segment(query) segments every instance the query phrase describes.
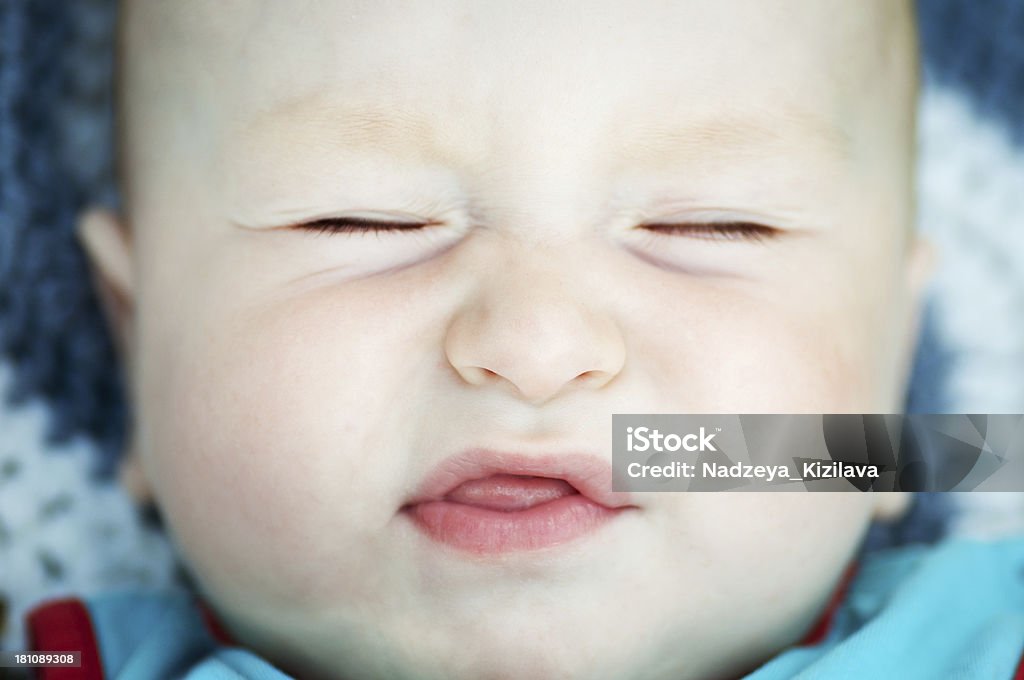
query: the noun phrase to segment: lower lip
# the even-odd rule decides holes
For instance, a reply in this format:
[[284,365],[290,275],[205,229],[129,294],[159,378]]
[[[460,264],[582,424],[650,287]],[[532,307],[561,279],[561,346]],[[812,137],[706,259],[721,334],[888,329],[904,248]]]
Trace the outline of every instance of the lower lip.
[[574,494],[518,511],[500,511],[444,500],[422,502],[406,509],[414,523],[432,540],[462,550],[478,554],[497,554],[509,552],[542,549],[570,542],[594,531],[617,515],[623,508],[613,509],[599,504],[580,494]]

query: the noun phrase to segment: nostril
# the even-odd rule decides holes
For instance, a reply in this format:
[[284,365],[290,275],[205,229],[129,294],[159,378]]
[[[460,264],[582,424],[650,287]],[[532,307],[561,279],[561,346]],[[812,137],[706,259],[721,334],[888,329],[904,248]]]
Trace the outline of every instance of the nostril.
[[471,384],[477,386],[485,385],[500,376],[494,371],[483,367],[464,367],[460,371],[465,379]]
[[612,374],[609,372],[601,370],[588,370],[577,375],[574,381],[584,386],[591,387],[600,387],[610,381]]

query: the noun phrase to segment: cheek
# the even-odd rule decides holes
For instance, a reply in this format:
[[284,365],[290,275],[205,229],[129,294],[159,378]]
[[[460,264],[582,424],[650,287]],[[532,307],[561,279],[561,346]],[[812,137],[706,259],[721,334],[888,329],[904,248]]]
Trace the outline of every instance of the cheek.
[[380,452],[400,449],[391,424],[397,415],[392,406],[417,359],[407,343],[418,324],[407,314],[403,326],[379,323],[393,312],[380,297],[353,295],[349,298],[309,295],[298,300],[247,306],[244,300],[207,306],[179,333],[160,336],[169,329],[156,327],[144,345],[148,350],[140,422],[144,462],[175,540],[207,590],[224,593],[266,593],[268,602],[316,601],[330,585],[323,574],[366,572],[380,557],[374,547],[395,510],[389,501],[400,496],[401,475]]
[[890,379],[879,369],[887,363],[883,355],[892,339],[878,316],[881,305],[870,293],[850,295],[839,281],[830,281],[824,286],[767,284],[756,288],[743,286],[723,287],[717,290],[679,288],[672,293],[673,305],[646,305],[647,317],[632,320],[634,327],[644,330],[633,339],[638,354],[652,365],[644,372],[658,380],[658,392],[673,396],[665,407],[682,412],[705,413],[873,412],[886,409],[885,400],[878,397]]
[[710,565],[736,576],[749,571],[751,565],[758,565],[756,573],[749,574],[752,581],[770,581],[790,570],[796,573],[815,571],[814,565],[839,561],[847,556],[869,520],[873,499],[865,494],[837,492],[794,493],[779,492],[758,492],[735,494],[690,494],[681,499],[666,499],[665,503],[675,503],[670,513],[691,544],[700,546]]
[[[679,594],[680,608],[671,618],[679,622],[700,621],[700,631],[680,630],[680,635],[705,635],[711,643],[727,639],[758,640],[760,645],[770,636],[779,644],[788,644],[809,627],[846,566],[869,521],[871,499],[860,493],[781,493],[669,494],[654,501],[665,525],[664,544],[670,548],[658,567],[673,566],[661,579],[701,585]],[[738,610],[760,614],[732,615]],[[720,612],[711,617],[706,612]]]
[[694,513],[705,521],[689,520],[695,528],[696,541],[707,548],[710,562],[726,583],[744,583],[745,597],[795,613],[814,604],[816,595],[828,590],[849,559],[870,519],[871,499],[864,494],[819,492],[801,493],[713,494],[701,497]]

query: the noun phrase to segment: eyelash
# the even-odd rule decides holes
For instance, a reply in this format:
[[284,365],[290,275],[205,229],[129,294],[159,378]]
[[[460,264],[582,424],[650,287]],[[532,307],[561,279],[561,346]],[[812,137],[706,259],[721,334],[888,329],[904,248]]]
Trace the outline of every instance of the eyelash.
[[747,241],[758,242],[777,236],[781,230],[752,222],[733,221],[729,222],[660,223],[653,223],[641,225],[642,229],[664,235],[682,235],[709,240],[728,241]]
[[427,227],[436,225],[436,222],[392,222],[352,217],[350,218],[325,218],[303,223],[296,225],[297,229],[315,232],[319,234],[352,233],[356,232],[365,233],[395,232],[402,231],[419,231]]
[[[653,223],[639,225],[638,229],[665,235],[682,235],[709,240],[730,241],[746,241],[759,242],[778,235],[778,229],[755,223],[737,222]],[[391,222],[361,218],[324,218],[296,225],[297,229],[313,232],[319,234],[401,232],[419,231],[440,223],[434,222]]]

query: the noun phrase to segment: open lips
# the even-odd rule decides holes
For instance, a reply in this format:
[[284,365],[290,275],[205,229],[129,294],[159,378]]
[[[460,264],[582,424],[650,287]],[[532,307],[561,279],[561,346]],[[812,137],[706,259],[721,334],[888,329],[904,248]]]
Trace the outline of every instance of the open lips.
[[475,449],[445,460],[427,479],[419,491],[403,508],[417,526],[430,539],[457,549],[479,554],[492,554],[552,547],[589,534],[632,506],[627,494],[611,492],[611,468],[604,460],[588,454],[530,456]]

